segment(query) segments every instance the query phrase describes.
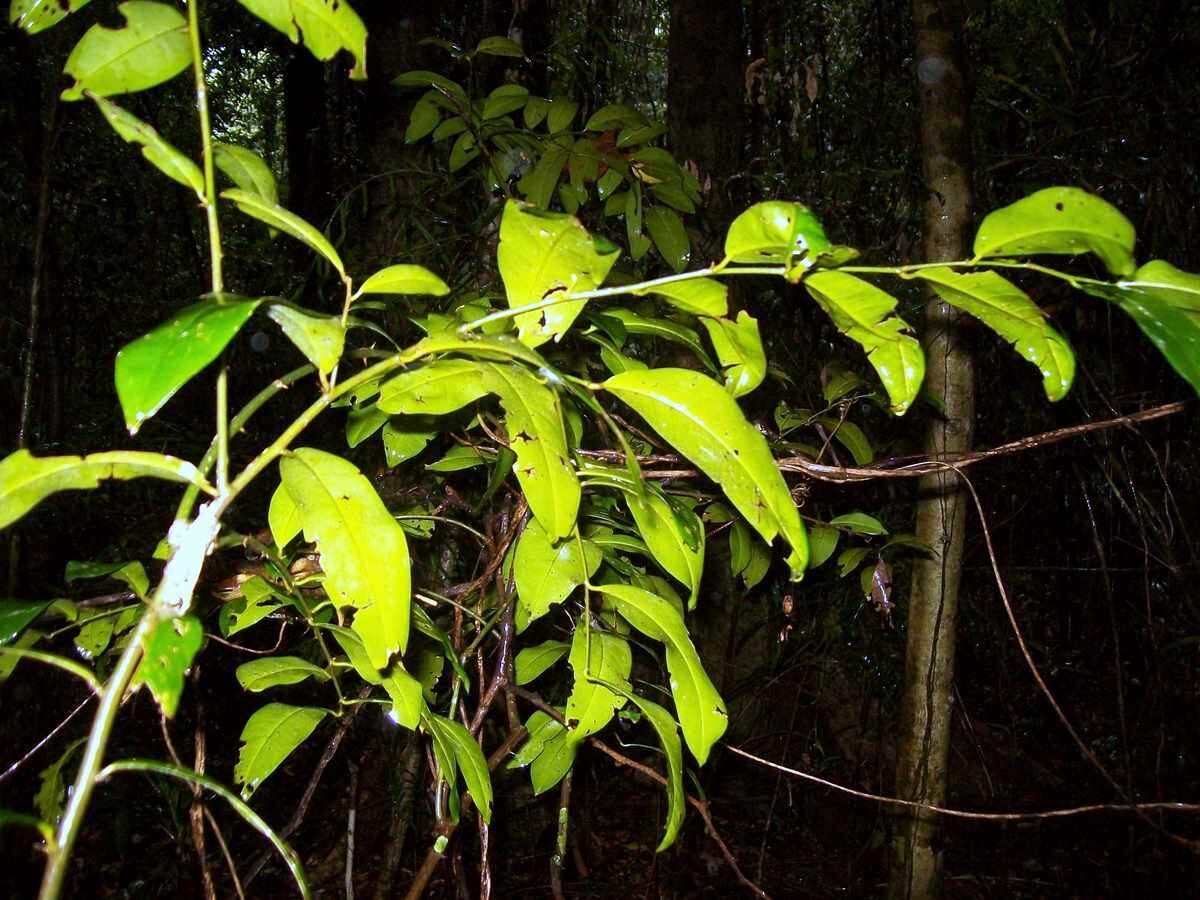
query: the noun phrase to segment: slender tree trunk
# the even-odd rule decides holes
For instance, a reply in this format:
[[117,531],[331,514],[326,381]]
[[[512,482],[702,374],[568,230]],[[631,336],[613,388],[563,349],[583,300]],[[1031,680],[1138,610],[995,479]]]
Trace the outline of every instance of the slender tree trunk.
[[[909,606],[904,694],[902,702],[896,790],[900,798],[941,805],[946,795],[957,611],[967,500],[952,472],[923,479],[917,515],[917,536],[934,550],[930,558],[916,562]],[[927,193],[924,234],[925,259],[933,261],[961,258],[967,251],[966,231],[971,219],[968,105],[963,73],[961,10],[955,0],[913,0],[917,75],[920,98],[922,156]],[[941,403],[943,416],[931,422],[926,449],[937,456],[966,450],[971,445],[974,417],[974,365],[963,343],[962,322],[955,310],[933,297],[926,308],[927,391]],[[926,900],[940,896],[943,859],[937,817],[926,813],[899,818],[893,842],[889,890],[890,900]]]

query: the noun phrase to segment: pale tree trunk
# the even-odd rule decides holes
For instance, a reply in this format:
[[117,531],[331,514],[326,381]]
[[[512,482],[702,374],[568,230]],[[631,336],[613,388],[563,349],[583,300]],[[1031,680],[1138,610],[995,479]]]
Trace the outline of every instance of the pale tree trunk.
[[[900,720],[896,791],[901,798],[929,804],[942,805],[946,794],[958,597],[968,499],[952,472],[924,478],[917,513],[917,536],[934,550],[929,558],[916,561],[909,604],[904,693]],[[924,253],[927,262],[963,258],[968,252],[967,230],[971,219],[970,159],[966,93],[962,68],[962,11],[957,0],[913,0],[917,74],[920,97],[922,155],[927,195],[924,230]],[[974,420],[974,365],[962,341],[963,322],[953,309],[935,297],[928,302],[925,321],[926,391],[943,409],[930,425],[926,450],[936,457],[962,452],[970,447]],[[889,890],[889,900],[929,900],[940,896],[943,858],[937,816],[926,813],[899,815],[893,840]]]

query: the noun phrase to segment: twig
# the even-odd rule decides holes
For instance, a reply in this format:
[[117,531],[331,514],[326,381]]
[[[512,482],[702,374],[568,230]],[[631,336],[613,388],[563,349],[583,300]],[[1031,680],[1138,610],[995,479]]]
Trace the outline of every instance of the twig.
[[88,694],[63,720],[18,759],[9,766],[0,776],[0,784],[12,775],[69,724],[86,706],[93,698],[94,694]]
[[239,900],[246,900],[242,885],[237,871],[235,862],[230,851],[219,826],[207,805],[204,808],[204,814],[223,854],[232,881]]
[[550,874],[551,888],[554,900],[565,900],[562,883],[562,871],[566,856],[569,824],[569,814],[573,771],[569,770],[561,782],[555,850],[551,857],[550,864]]
[[346,849],[344,881],[346,900],[354,900],[354,882],[353,878],[356,822],[358,789],[358,778],[359,770],[357,765],[351,761],[348,765],[350,776],[346,838]]

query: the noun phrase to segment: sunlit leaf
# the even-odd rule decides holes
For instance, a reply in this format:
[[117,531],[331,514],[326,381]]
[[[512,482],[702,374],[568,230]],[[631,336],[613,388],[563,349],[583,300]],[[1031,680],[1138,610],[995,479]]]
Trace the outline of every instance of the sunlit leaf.
[[415,457],[422,452],[430,440],[436,435],[432,432],[426,431],[411,431],[393,422],[388,422],[384,427],[382,433],[382,440],[384,448],[386,465],[390,468]]
[[364,281],[355,295],[370,294],[388,294],[444,296],[449,293],[449,286],[440,278],[422,266],[410,264],[397,264],[385,268],[377,272]]
[[676,211],[664,206],[651,206],[644,212],[644,225],[660,254],[675,272],[680,272],[687,267],[691,254],[690,241],[681,219]]
[[264,780],[278,768],[296,748],[308,738],[329,712],[323,708],[299,707],[276,703],[271,703],[257,710],[248,720],[241,733],[238,759],[234,771],[234,782],[241,786],[242,798],[249,798]]
[[682,504],[674,502],[655,487],[647,486],[643,494],[631,493],[626,495],[625,500],[639,531],[657,563],[689,590],[688,609],[695,609],[704,563],[705,539],[703,526],[698,516]]
[[194,484],[209,493],[216,493],[192,463],[161,454],[136,451],[113,451],[81,456],[35,457],[23,448],[0,460],[0,529],[21,518],[40,502],[56,492],[68,490],[84,490],[96,488],[102,480],[112,479],[125,480],[143,477],[152,477],[175,482]]
[[569,728],[566,738],[568,743],[577,744],[605,727],[618,709],[626,703],[625,697],[597,682],[616,686],[626,691],[632,690],[628,678],[632,665],[632,653],[628,643],[623,637],[578,624],[574,631],[568,659],[574,675],[573,687],[566,706],[565,715]]
[[483,374],[485,364],[474,360],[441,359],[402,373],[382,384],[377,405],[382,412],[390,414],[439,415],[450,413],[490,393]]
[[[593,290],[601,285],[618,257],[617,247],[592,236],[573,216],[542,211],[510,200],[506,205],[501,223],[497,260],[509,307],[516,307],[545,299],[556,293],[569,293]],[[533,347],[564,334],[582,310],[586,301],[580,300],[561,303],[515,317],[521,341]]]
[[820,222],[808,207],[798,203],[783,201],[766,201],[754,205],[739,215],[730,226],[726,236],[725,253],[727,260],[739,263],[778,264],[791,265],[794,257],[801,255],[811,259],[831,248]]
[[63,100],[80,100],[87,90],[101,97],[134,92],[150,88],[169,80],[187,67],[192,60],[186,19],[177,9],[164,3],[131,0],[116,7],[126,21],[120,29],[110,29],[100,24],[92,25],[73,49],[63,69],[76,82],[61,94]]
[[1054,401],[1062,399],[1071,387],[1075,370],[1075,357],[1066,339],[1050,326],[1041,310],[1027,294],[995,272],[957,273],[946,266],[916,271],[916,277],[928,281],[943,300],[977,318],[1011,344],[1023,358],[1038,367],[1043,377],[1043,388],[1049,400]]
[[723,316],[728,312],[727,288],[722,282],[709,278],[697,278],[689,280],[662,284],[633,292],[637,297],[652,293],[664,297],[673,307],[695,315],[718,317]]
[[534,519],[528,522],[517,543],[513,564],[518,601],[516,618],[518,630],[523,630],[528,624],[546,614],[551,606],[566,599],[574,589],[585,582],[598,568],[602,559],[601,552],[589,541],[581,540],[575,532],[554,543],[540,522]]
[[839,527],[854,533],[866,535],[884,535],[888,534],[886,527],[876,518],[865,513],[859,512],[852,512],[835,517],[827,523],[832,527]]
[[29,34],[36,34],[53,26],[72,13],[77,11],[88,4],[91,0],[13,0],[10,6],[9,23]]
[[307,245],[327,260],[341,276],[345,277],[344,267],[339,255],[322,233],[310,224],[294,213],[253,193],[238,189],[227,189],[221,193],[221,197],[234,202],[243,213],[287,234]]
[[338,364],[344,350],[346,328],[338,316],[318,315],[283,303],[272,303],[268,309],[267,315],[279,325],[287,337],[316,368],[322,375],[328,375]]
[[618,613],[634,627],[651,639],[663,642],[666,648],[666,662],[671,678],[671,687],[684,736],[690,750],[700,764],[705,764],[712,747],[724,732],[729,722],[724,703],[703,667],[679,611],[668,601],[648,591],[629,585],[602,585],[596,588],[613,602]]
[[329,674],[323,669],[303,659],[293,656],[272,656],[249,661],[238,666],[235,673],[239,684],[246,690],[253,692],[260,692],[272,687],[299,683],[311,677],[321,681],[329,680]]
[[407,645],[410,617],[410,572],[408,548],[404,533],[366,478],[350,462],[317,449],[301,448],[280,459],[281,482],[299,511],[306,540],[318,544],[325,577],[324,588],[335,605],[356,607],[353,628],[363,641],[374,666],[384,669],[393,653],[402,652]]
[[617,319],[628,334],[653,337],[677,343],[690,349],[706,368],[714,372],[719,371],[701,343],[699,335],[696,330],[668,319],[642,316],[624,307],[607,307],[601,316],[596,316],[597,321],[603,321],[607,319]]
[[426,714],[425,721],[432,735],[450,749],[484,823],[490,822],[491,816],[493,793],[487,762],[478,744],[464,726],[445,717],[434,714]]
[[514,662],[515,670],[515,684],[522,685],[531,683],[570,651],[570,645],[562,641],[549,640],[532,647],[524,648],[517,654]]
[[204,179],[198,165],[161,137],[155,129],[132,114],[100,96],[92,95],[94,101],[117,134],[127,142],[141,144],[143,156],[160,171],[178,183],[193,190],[202,199],[205,193]]
[[193,660],[203,641],[204,629],[199,619],[191,615],[161,619],[144,639],[144,654],[138,676],[150,689],[166,717],[173,717],[184,688],[185,679]]
[[725,377],[725,386],[734,398],[748,394],[761,384],[766,375],[767,363],[757,320],[743,310],[738,313],[736,322],[728,319],[704,317],[701,321],[707,330]]
[[318,60],[329,61],[342,49],[353,55],[356,63],[349,73],[352,79],[366,79],[366,29],[362,21],[346,0],[238,0],[249,11],[285,35],[296,45],[301,41]]
[[214,360],[239,331],[262,301],[227,295],[205,299],[178,312],[171,320],[123,347],[117,355],[115,367],[116,386],[126,425],[132,435],[149,419],[185,384]]
[[811,273],[803,282],[810,293],[842,333],[861,345],[889,395],[892,411],[898,415],[904,414],[916,397],[925,374],[925,359],[920,345],[906,322],[892,314],[897,304],[895,298],[869,283],[852,275],[837,271],[819,271]]
[[792,547],[788,560],[794,580],[803,576],[808,554],[807,540],[799,514],[762,434],[746,420],[733,398],[719,385],[702,374],[688,370],[667,368],[614,375],[604,383],[605,388],[635,409],[651,427],[722,488],[728,498],[768,544],[780,533]]
[[1130,281],[1121,282],[1122,286],[1134,289],[1154,296],[1177,308],[1193,314],[1200,314],[1200,275],[1184,271],[1163,260],[1152,260],[1139,268]]
[[1046,253],[1076,255],[1086,252],[1095,253],[1113,275],[1124,276],[1131,274],[1135,267],[1133,252],[1135,233],[1133,225],[1111,203],[1077,188],[1054,187],[1041,190],[987,215],[979,226],[973,248],[976,259],[1003,256],[1020,256]]
[[274,175],[267,163],[256,153],[250,149],[235,145],[220,143],[216,143],[213,148],[215,165],[240,189],[260,197],[268,204],[278,204],[278,190]]

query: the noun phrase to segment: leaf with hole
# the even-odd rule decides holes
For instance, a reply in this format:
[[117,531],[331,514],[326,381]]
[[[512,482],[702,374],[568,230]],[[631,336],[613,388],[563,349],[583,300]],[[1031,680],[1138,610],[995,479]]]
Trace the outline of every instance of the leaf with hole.
[[581,540],[575,532],[555,543],[539,521],[535,519],[528,522],[517,543],[513,561],[513,574],[515,579],[518,602],[516,617],[518,631],[522,631],[531,623],[547,613],[551,606],[566,599],[572,591],[595,573],[603,558],[599,549],[589,541]]
[[39,33],[55,25],[67,16],[77,11],[88,4],[91,0],[13,0],[10,7],[9,23],[30,35]]
[[339,317],[320,315],[283,303],[272,303],[268,309],[267,315],[280,326],[284,333],[296,347],[323,375],[328,375],[338,364],[344,351],[346,328]]
[[64,72],[75,79],[75,83],[61,94],[63,100],[80,100],[86,90],[102,97],[145,90],[169,80],[186,68],[191,61],[187,21],[177,9],[164,3],[131,0],[116,7],[125,21],[122,27],[113,30],[98,23],[89,28],[73,49],[64,67]]
[[793,579],[802,578],[808,555],[807,538],[797,510],[763,435],[748,422],[732,397],[718,384],[696,371],[665,368],[614,375],[605,382],[603,387],[636,410],[653,429],[721,487],[735,507],[769,544],[780,533],[792,547],[788,560]]
[[241,732],[238,758],[234,771],[234,782],[241,786],[242,797],[247,800],[267,777],[271,775],[312,733],[329,712],[323,708],[300,707],[277,703],[271,703],[257,710],[249,719]]
[[727,232],[724,249],[727,261],[738,263],[773,264],[791,265],[794,257],[801,255],[811,259],[831,248],[821,223],[808,207],[798,203],[783,201],[766,201],[754,205],[736,217]]
[[603,729],[626,701],[625,697],[598,682],[616,686],[626,691],[632,690],[628,679],[632,666],[632,656],[629,643],[620,636],[577,624],[573,634],[568,660],[574,675],[573,687],[564,714],[569,727],[566,739],[568,743],[577,745],[587,737]]
[[363,22],[346,0],[238,0],[246,9],[285,35],[294,45],[301,42],[320,61],[329,61],[343,49],[354,57],[355,63],[349,74],[351,79],[366,79],[367,32]]
[[191,615],[164,619],[157,622],[143,641],[144,654],[137,677],[149,687],[165,716],[170,719],[176,712],[190,666],[203,641],[204,631],[200,620]]
[[708,333],[724,375],[726,389],[736,398],[748,394],[760,385],[765,378],[767,363],[757,320],[743,310],[738,313],[736,321],[723,318],[705,317],[701,320]]

